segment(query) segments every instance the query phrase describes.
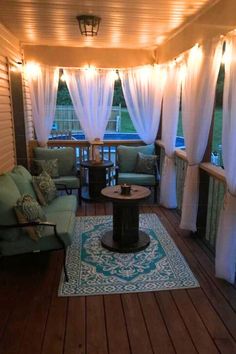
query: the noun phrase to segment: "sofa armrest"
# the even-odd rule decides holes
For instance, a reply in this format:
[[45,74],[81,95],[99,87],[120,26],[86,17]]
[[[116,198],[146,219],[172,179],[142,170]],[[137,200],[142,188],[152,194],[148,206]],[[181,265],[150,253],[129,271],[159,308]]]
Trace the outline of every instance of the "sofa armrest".
[[71,193],[69,189],[67,188],[66,184],[62,183],[59,183],[54,181],[54,182],[56,186],[57,188],[57,186],[60,187],[61,186],[63,190],[65,190],[67,195],[70,195]]
[[68,282],[69,279],[66,267],[66,249],[67,247],[64,241],[60,237],[57,231],[57,228],[55,223],[44,221],[32,221],[34,222],[20,223],[8,225],[0,225],[0,230],[6,229],[19,228],[38,226],[53,227],[55,236],[61,245],[64,250],[64,272],[66,281]]
[[34,222],[21,223],[6,225],[0,225],[0,230],[15,228],[29,227],[36,226],[47,226],[56,227],[56,224],[54,223],[43,221],[32,221]]

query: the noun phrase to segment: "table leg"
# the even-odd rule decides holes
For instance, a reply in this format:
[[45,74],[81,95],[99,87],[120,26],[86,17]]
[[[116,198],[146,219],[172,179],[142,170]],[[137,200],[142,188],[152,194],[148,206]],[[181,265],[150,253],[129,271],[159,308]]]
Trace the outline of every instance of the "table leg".
[[149,236],[145,233],[139,230],[139,208],[138,203],[113,202],[113,231],[109,231],[103,235],[102,240],[102,245],[106,248],[113,251],[128,253],[129,252],[137,252],[142,250],[148,246],[150,242]]

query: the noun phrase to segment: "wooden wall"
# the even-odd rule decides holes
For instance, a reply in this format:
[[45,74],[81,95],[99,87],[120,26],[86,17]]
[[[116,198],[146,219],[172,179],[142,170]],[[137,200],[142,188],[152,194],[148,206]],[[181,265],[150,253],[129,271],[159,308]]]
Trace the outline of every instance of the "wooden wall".
[[14,166],[16,158],[15,145],[14,129],[11,100],[9,72],[10,62],[15,62],[21,58],[20,49],[18,40],[7,31],[4,27],[0,25],[0,173],[10,170]]
[[[23,53],[18,39],[11,34],[4,26],[0,24],[0,174],[10,170],[19,160],[23,161],[27,156],[22,156],[22,149],[18,150],[19,155],[17,160],[17,154],[15,141],[17,140],[17,133],[21,135],[18,140],[25,135],[26,142],[34,139],[34,132],[32,118],[32,111],[29,93],[28,85],[23,72],[22,73],[22,83],[18,85],[18,90],[23,90],[23,107],[19,107],[19,111],[23,109],[23,115],[15,114],[15,120],[21,115],[22,122],[17,122],[14,127],[13,110],[13,103],[11,91],[10,69],[14,68],[21,71],[21,68],[15,66],[16,62],[24,60]],[[22,95],[21,91],[18,95]]]

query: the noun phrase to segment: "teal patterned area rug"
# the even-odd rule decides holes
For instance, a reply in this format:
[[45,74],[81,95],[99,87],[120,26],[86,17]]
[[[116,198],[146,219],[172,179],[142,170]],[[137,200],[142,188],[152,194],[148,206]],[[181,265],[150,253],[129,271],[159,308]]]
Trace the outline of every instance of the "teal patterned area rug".
[[105,294],[112,294],[166,290],[198,287],[199,285],[188,265],[173,241],[155,214],[140,214],[140,229],[146,232],[150,237],[151,241],[149,246],[143,251],[136,253],[120,253],[112,252],[102,247],[100,242],[102,234],[112,228],[112,216],[78,217],[76,223],[74,240],[67,252],[67,267],[69,278],[69,283],[64,281],[64,274],[62,273],[58,294],[61,296],[81,296]]

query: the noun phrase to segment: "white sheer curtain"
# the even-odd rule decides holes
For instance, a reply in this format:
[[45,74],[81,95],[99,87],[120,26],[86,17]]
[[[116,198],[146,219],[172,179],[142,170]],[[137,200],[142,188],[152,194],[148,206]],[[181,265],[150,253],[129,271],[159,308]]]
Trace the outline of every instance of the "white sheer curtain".
[[162,169],[161,183],[160,194],[160,203],[164,206],[168,208],[176,208],[177,204],[176,197],[176,174],[174,156],[176,136],[179,115],[180,93],[181,82],[180,71],[179,67],[176,65],[167,68],[167,76],[166,83],[164,91],[163,99],[162,118],[162,141],[164,144],[165,152],[165,156]]
[[163,92],[164,78],[160,67],[148,65],[141,68],[138,68],[121,71],[120,74],[124,96],[131,119],[137,132],[143,141],[147,144],[153,143],[155,141],[159,125],[162,98]]
[[222,53],[222,41],[213,41],[207,43],[201,48],[196,46],[191,49],[187,62],[186,75],[183,81],[182,92],[182,116],[188,166],[185,181],[183,197],[181,221],[180,228],[187,229],[195,232],[198,206],[199,188],[199,164],[202,160],[206,148],[213,111],[216,83],[221,61]]
[[114,90],[114,83],[115,79],[114,70],[98,70],[94,68],[90,68],[86,69],[64,69],[65,78],[75,111],[86,137],[90,142],[97,138],[103,139],[107,124],[111,113]]
[[216,257],[215,261],[216,267],[216,276],[224,279],[233,284],[235,280],[236,268],[236,59],[236,36],[230,36],[226,42],[226,53],[224,90],[223,105],[223,121],[222,144],[223,160],[227,185],[227,191],[223,208],[222,208],[219,222],[216,246]]
[[52,127],[55,114],[57,94],[58,87],[59,73],[59,68],[52,67],[43,65],[39,65],[28,63],[26,66],[26,74],[28,82],[31,99],[32,107],[32,112],[34,124],[35,131],[38,142],[40,146],[46,146],[50,132]]

